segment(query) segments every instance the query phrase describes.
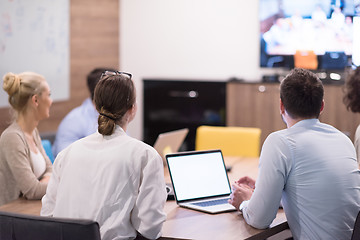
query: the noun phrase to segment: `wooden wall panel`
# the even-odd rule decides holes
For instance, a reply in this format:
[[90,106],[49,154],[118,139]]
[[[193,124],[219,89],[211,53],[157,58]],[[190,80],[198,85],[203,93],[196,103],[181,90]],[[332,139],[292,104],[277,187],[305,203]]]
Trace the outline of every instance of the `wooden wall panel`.
[[227,84],[227,126],[256,127],[262,129],[261,138],[261,145],[269,134],[274,131],[282,129],[286,127],[281,119],[279,111],[279,84],[242,83],[232,82]]
[[353,140],[354,140],[356,128],[360,122],[360,115],[347,110],[345,105],[343,102],[343,96],[344,94],[342,85],[325,85],[324,101],[325,103],[324,110],[320,116],[320,120],[325,123],[332,125],[342,131],[346,134]]
[[[102,67],[119,68],[119,0],[70,0],[70,100],[59,102],[54,102],[50,110],[50,118],[46,120],[41,121],[38,128],[41,133],[51,132],[55,132],[60,122],[67,113],[75,107],[81,104],[83,100],[89,96],[86,84],[86,76],[93,68]],[[0,108],[0,132],[2,132],[11,122],[8,108]],[[51,90],[56,92],[56,89]]]
[[[279,84],[259,83],[238,83],[234,82],[227,85],[227,125],[230,126],[253,127],[258,127],[262,129],[261,140],[261,144],[271,132],[286,128],[286,125],[282,122],[279,111]],[[325,97],[324,95],[325,107],[320,117],[320,121],[332,125],[348,135],[353,141],[357,126],[360,124],[360,114],[355,114],[347,110],[342,100],[343,96],[343,85],[324,85]]]

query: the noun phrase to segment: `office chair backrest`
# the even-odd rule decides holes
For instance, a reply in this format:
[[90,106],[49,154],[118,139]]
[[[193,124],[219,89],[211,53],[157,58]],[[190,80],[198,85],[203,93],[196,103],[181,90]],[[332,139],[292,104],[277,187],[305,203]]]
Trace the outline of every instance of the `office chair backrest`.
[[81,240],[85,239],[90,240],[101,240],[98,223],[91,220],[73,219],[69,219],[46,217],[26,215],[6,212],[0,212],[0,239],[13,240],[26,240],[30,239],[43,240]]
[[46,139],[43,139],[42,141],[41,139],[42,145],[47,155],[52,163],[54,162],[54,157],[52,151],[52,145],[50,141]]
[[353,232],[351,240],[360,240],[360,212],[359,212],[356,219],[354,226]]
[[316,54],[315,55],[314,51],[310,50],[303,51],[297,50],[294,56],[294,65],[296,68],[313,69],[311,70],[317,69],[318,65],[318,62]]
[[197,128],[196,135],[196,145],[195,150],[221,149],[224,156],[230,156],[253,157],[259,157],[260,149],[260,141],[261,129],[257,128],[237,127],[230,127],[208,126],[201,126]]

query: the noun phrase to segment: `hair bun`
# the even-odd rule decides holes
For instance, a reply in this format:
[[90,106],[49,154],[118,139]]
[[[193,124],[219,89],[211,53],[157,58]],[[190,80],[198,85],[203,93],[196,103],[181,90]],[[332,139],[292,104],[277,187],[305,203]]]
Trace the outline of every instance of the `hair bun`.
[[14,94],[18,91],[19,91],[20,85],[20,81],[21,81],[19,76],[13,73],[9,72],[3,78],[3,89],[7,92],[9,96],[12,96]]

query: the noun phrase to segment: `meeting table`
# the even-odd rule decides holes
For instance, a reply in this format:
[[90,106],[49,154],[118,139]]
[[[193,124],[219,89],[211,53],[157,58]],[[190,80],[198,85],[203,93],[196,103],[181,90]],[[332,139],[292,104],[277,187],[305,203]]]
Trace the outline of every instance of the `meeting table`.
[[[161,239],[238,239],[247,239],[251,240],[260,239],[265,239],[289,228],[287,222],[285,214],[283,210],[279,209],[276,217],[268,229],[257,229],[252,227],[246,223],[240,211],[235,211],[216,214],[209,214],[177,206],[175,200],[168,200],[165,205],[164,209],[167,214],[167,219],[163,226]],[[232,169],[227,173],[231,183],[241,177],[247,175],[256,179],[259,159],[255,158],[225,157],[225,164]],[[33,215],[39,215],[41,207],[41,200],[27,200],[23,198],[19,198],[13,202],[0,206],[0,211],[5,211]],[[170,184],[170,179],[167,168],[164,168],[165,181]]]

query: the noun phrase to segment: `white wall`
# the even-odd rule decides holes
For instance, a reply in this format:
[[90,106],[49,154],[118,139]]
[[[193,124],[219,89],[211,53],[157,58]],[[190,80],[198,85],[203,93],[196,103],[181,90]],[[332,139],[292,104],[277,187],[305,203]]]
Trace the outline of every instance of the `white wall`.
[[137,89],[138,113],[134,121],[129,125],[128,134],[142,140],[142,79],[146,78],[214,80],[227,80],[232,77],[242,78],[248,81],[260,81],[262,74],[259,64],[259,38],[258,1],[234,0],[125,0],[120,0],[120,70],[132,72]]

